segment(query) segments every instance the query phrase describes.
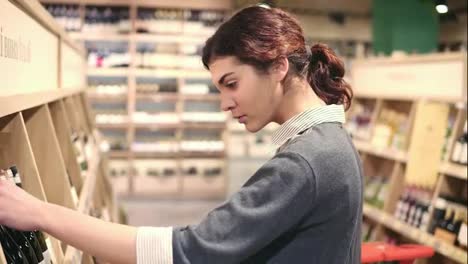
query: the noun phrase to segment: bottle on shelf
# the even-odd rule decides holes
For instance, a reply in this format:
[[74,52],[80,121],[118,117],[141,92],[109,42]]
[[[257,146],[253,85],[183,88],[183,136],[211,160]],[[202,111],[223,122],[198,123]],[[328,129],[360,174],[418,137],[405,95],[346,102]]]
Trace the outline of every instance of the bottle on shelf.
[[463,221],[460,224],[459,233],[458,231],[457,238],[457,242],[459,247],[466,250],[468,242],[467,243],[468,235],[467,229],[468,231],[467,222],[467,218],[465,214]]
[[446,214],[444,220],[440,221],[434,233],[435,237],[439,238],[451,244],[453,244],[454,243],[457,235],[448,230],[448,228],[455,224],[453,223],[455,215],[455,211],[451,209],[449,209]]
[[467,123],[466,120],[464,125],[463,132],[463,133],[457,140],[454,145],[454,147],[451,158],[452,161],[463,165],[467,165],[467,157],[468,153],[467,149],[468,139],[467,127]]
[[12,238],[10,236],[5,229],[5,227],[1,226],[0,227],[0,243],[4,252],[7,262],[7,264],[29,264],[29,263],[25,254]]
[[434,234],[436,229],[439,225],[444,219],[447,209],[447,203],[444,199],[438,198],[436,199],[432,220],[429,225],[429,227],[427,231],[432,234]]
[[[51,260],[45,240],[43,234],[37,230],[32,231],[28,231],[22,232],[25,237],[33,249],[35,253],[37,260],[42,264],[50,264]],[[15,164],[7,170],[8,174],[12,177],[14,183],[20,188],[22,188],[22,183],[21,176]]]

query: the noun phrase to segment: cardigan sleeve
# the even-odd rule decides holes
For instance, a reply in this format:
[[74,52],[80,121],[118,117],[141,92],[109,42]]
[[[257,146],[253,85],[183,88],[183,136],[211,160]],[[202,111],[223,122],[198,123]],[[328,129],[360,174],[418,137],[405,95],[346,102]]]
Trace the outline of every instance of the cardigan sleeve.
[[172,244],[173,262],[166,262],[176,264],[239,263],[251,256],[285,233],[295,228],[314,203],[314,189],[315,184],[312,170],[308,162],[299,154],[291,152],[283,152],[276,155],[256,172],[238,192],[233,195],[224,203],[209,213],[199,224],[184,227],[174,228],[172,232]]

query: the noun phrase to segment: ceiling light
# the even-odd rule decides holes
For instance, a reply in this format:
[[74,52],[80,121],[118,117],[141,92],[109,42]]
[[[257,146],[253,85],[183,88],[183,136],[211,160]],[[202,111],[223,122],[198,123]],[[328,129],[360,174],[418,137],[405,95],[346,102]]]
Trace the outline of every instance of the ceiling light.
[[438,13],[443,14],[447,13],[448,12],[448,8],[447,5],[443,4],[440,4],[436,6],[436,9]]

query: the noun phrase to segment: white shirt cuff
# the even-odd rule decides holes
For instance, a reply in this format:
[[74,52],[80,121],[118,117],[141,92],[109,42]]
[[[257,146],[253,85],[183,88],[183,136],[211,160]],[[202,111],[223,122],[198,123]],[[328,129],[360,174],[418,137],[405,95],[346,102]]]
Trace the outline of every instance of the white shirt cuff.
[[172,243],[172,227],[139,227],[137,233],[136,251],[137,255],[137,264],[173,264]]

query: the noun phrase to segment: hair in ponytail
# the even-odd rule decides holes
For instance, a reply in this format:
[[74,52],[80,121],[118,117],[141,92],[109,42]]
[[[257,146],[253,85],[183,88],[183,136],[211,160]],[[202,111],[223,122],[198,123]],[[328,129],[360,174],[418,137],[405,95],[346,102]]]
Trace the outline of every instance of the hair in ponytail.
[[326,104],[343,104],[346,110],[350,107],[353,94],[351,87],[343,78],[345,73],[344,65],[341,59],[327,46],[323,44],[316,44],[311,47],[310,54],[310,61],[307,73],[307,80],[318,97],[325,101]]
[[267,73],[280,57],[284,57],[288,59],[290,67],[286,79],[293,77],[306,78],[314,91],[326,104],[343,104],[346,110],[350,107],[353,94],[351,86],[343,80],[344,72],[344,67],[343,63],[330,48],[323,44],[315,44],[308,52],[305,42],[303,31],[298,22],[292,15],[280,9],[252,6],[241,10],[218,28],[214,35],[207,40],[203,49],[202,60],[205,68],[209,69],[209,64],[218,57],[227,56],[234,56],[241,62],[253,66],[260,72]]

